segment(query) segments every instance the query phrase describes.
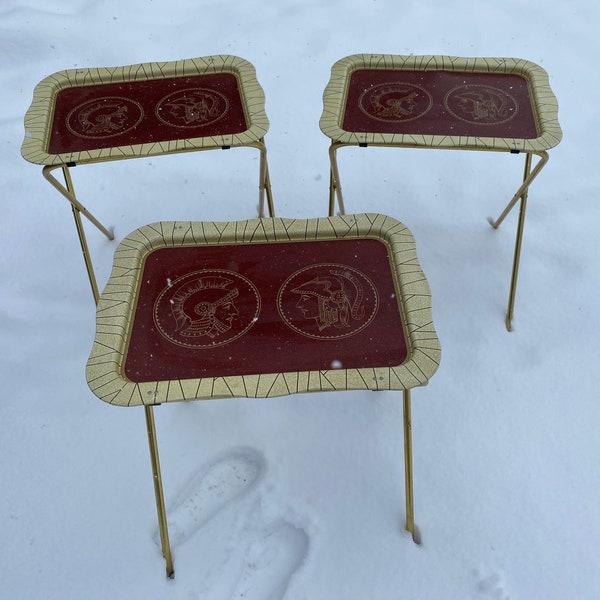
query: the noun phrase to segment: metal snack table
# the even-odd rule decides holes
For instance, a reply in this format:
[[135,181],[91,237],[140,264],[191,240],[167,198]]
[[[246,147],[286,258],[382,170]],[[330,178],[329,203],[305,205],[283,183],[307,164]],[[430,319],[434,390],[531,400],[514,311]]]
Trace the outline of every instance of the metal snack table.
[[406,529],[415,537],[412,472],[410,389],[427,384],[438,367],[441,351],[432,320],[430,288],[417,260],[414,240],[408,229],[397,220],[380,214],[358,214],[316,219],[260,219],[232,222],[161,222],[139,228],[124,239],[116,250],[113,271],[97,305],[97,330],[85,376],[95,396],[116,406],[143,406],[146,414],[161,543],[169,577],[174,573],[166,516],[152,406],[171,402],[231,398],[271,397],[302,393],[353,390],[398,390],[403,392],[406,499]]
[[[22,147],[22,157],[33,163],[43,165],[43,175],[71,204],[94,298],[98,299],[98,288],[81,218],[82,214],[111,240],[114,235],[86,209],[75,194],[70,169],[77,165],[195,151],[254,146],[260,153],[259,180],[259,216],[263,216],[265,193],[267,197],[269,214],[274,215],[264,140],[269,124],[264,108],[265,96],[257,80],[254,67],[244,59],[234,56],[220,55],[169,62],[157,62],[118,67],[64,70],[47,77],[36,86],[31,104],[25,116],[25,137]],[[64,185],[53,175],[56,169],[62,169]]]
[[[530,61],[508,58],[463,58],[448,56],[409,56],[374,54],[358,54],[343,58],[333,65],[330,79],[323,93],[324,108],[320,122],[321,131],[331,139],[329,214],[334,215],[336,198],[341,215],[345,212],[337,159],[337,149],[347,146],[382,146],[408,148],[451,149],[525,153],[525,163],[523,181],[502,213],[492,224],[496,229],[519,201],[520,209],[506,322],[510,331],[513,314],[528,188],[548,161],[548,150],[560,142],[562,134],[557,115],[559,107],[550,87],[546,71]],[[539,160],[532,169],[532,156],[537,156]]]

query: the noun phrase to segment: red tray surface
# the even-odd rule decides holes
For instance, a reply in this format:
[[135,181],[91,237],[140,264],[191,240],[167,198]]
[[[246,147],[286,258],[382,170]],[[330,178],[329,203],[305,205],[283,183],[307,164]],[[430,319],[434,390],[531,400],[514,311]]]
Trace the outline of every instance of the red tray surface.
[[151,252],[146,260],[125,361],[125,375],[134,382],[346,368],[398,366],[407,358],[407,348],[386,245],[378,239],[347,240],[162,248]]
[[342,127],[347,132],[358,132],[439,135],[495,137],[527,139],[539,137],[526,79],[520,75],[434,71],[384,70],[362,69],[353,72],[350,79]]
[[230,73],[219,73],[193,76],[74,87],[64,89],[57,93],[48,150],[52,154],[82,151],[146,143],[240,133],[248,129],[245,117],[236,76]]

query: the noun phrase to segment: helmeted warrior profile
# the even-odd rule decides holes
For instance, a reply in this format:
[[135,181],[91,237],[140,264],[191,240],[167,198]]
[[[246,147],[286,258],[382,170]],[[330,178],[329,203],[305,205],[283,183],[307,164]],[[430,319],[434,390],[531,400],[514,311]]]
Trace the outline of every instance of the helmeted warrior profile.
[[396,85],[392,85],[388,87],[383,87],[372,95],[370,100],[375,116],[382,118],[402,118],[413,114],[418,93],[413,88]]
[[122,102],[118,100],[108,101],[101,101],[88,107],[79,113],[78,120],[84,133],[89,136],[101,134],[109,134],[117,132],[123,129],[127,116],[127,106]]
[[186,125],[195,124],[202,124],[212,120],[221,115],[223,111],[223,99],[218,95],[207,90],[189,90],[183,95],[164,103],[169,109],[169,113],[175,118],[183,121]]
[[222,276],[211,275],[198,278],[188,283],[175,293],[171,300],[171,310],[176,322],[176,331],[179,335],[187,337],[195,337],[206,336],[214,338],[230,330],[234,319],[240,313],[233,301],[239,294],[237,287],[231,287],[233,280]]
[[483,87],[478,90],[471,90],[455,95],[457,101],[459,106],[462,110],[471,120],[475,121],[493,123],[504,121],[512,116],[508,104],[507,97],[503,94],[494,90],[493,88]]
[[350,271],[330,270],[329,275],[316,277],[292,289],[291,292],[299,295],[300,297],[296,305],[305,317],[315,320],[320,331],[330,327],[343,328],[351,327],[350,320],[359,321],[364,318],[363,289],[357,278]]

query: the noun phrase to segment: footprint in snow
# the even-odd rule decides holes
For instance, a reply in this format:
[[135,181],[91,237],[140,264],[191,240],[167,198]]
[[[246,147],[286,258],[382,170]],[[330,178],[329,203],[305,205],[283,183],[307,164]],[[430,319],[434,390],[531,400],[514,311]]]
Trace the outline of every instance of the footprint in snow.
[[491,600],[509,600],[509,596],[505,592],[503,578],[498,572],[492,572],[485,576],[478,571],[475,571],[475,575],[478,580],[476,586],[476,590],[479,597]]
[[302,529],[285,520],[278,520],[264,530],[250,543],[245,556],[243,569],[230,600],[280,600],[284,597],[292,577],[303,561],[307,553],[309,545],[309,539],[307,533]]
[[[194,475],[186,487],[180,494],[174,505],[167,510],[169,536],[172,547],[177,546],[189,538],[223,509],[252,490],[262,478],[265,468],[264,458],[255,449],[243,448],[231,452],[207,465]],[[158,532],[155,532],[155,541],[159,544]]]

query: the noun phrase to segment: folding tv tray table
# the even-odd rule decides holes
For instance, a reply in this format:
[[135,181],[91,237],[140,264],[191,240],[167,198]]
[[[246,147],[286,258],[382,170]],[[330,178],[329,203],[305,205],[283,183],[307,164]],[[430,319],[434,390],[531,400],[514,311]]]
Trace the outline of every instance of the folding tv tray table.
[[[562,135],[557,115],[559,107],[550,87],[546,71],[530,61],[508,58],[463,58],[447,56],[411,56],[372,54],[358,54],[343,58],[333,65],[330,79],[323,93],[324,108],[320,122],[321,131],[331,139],[329,214],[334,214],[336,197],[340,213],[345,212],[337,159],[337,149],[347,146],[383,146],[409,148],[451,149],[525,153],[525,165],[522,183],[502,213],[492,225],[496,229],[520,200],[520,208],[506,321],[507,330],[511,330],[528,189],[548,160],[548,150],[560,142]],[[532,155],[540,159],[532,170]]]
[[403,391],[406,501],[406,529],[415,537],[412,472],[410,389],[425,385],[438,368],[441,351],[432,320],[430,289],[417,259],[413,236],[402,223],[377,213],[313,219],[258,219],[234,222],[161,222],[141,227],[125,238],[116,250],[112,273],[98,303],[96,334],[85,376],[95,396],[117,406],[144,406],[146,416],[161,543],[168,576],[174,575],[152,407],[163,403],[240,397],[247,398],[270,397],[310,392],[354,390],[399,390]]
[[[99,293],[81,217],[81,213],[111,240],[115,236],[83,206],[75,194],[70,169],[77,165],[195,151],[254,146],[260,153],[259,180],[259,216],[263,216],[265,192],[267,197],[269,214],[274,215],[264,138],[270,124],[264,111],[265,97],[252,65],[241,57],[221,55],[170,62],[157,62],[110,68],[74,69],[58,72],[42,80],[35,88],[32,103],[25,116],[25,137],[22,147],[22,157],[33,163],[43,165],[43,175],[71,204],[93,294],[97,303]],[[56,169],[62,169],[64,185],[53,175]]]

